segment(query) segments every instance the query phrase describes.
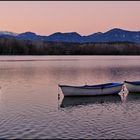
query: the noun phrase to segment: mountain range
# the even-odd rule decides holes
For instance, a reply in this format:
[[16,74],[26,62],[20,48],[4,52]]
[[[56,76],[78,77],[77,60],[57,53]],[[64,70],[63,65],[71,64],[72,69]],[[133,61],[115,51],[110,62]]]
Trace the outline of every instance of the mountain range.
[[76,32],[71,32],[65,33],[57,32],[48,36],[37,35],[36,33],[30,32],[26,32],[18,34],[16,33],[11,32],[7,32],[1,31],[0,34],[0,38],[4,38],[2,37],[9,38],[14,38],[20,40],[25,40],[40,41],[44,41],[61,42],[68,42],[79,43],[96,42],[129,42],[140,43],[140,31],[130,31],[117,28],[114,28],[104,33],[100,32],[95,33],[90,35],[84,36],[81,35]]

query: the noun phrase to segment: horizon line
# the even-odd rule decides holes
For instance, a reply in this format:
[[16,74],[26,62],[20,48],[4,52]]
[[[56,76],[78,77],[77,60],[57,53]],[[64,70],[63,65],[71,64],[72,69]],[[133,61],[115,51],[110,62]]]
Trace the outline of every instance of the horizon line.
[[49,34],[43,34],[45,35],[41,34],[40,34],[36,32],[27,30],[29,31],[18,32],[20,33],[18,33],[13,31],[1,30],[0,31],[0,32],[4,32],[18,34],[27,33],[28,32],[37,34],[35,35],[45,36],[49,36],[56,33],[63,33],[61,34],[68,33],[76,33],[82,36],[86,36],[98,33],[105,33],[114,29],[118,29],[126,31],[135,32],[140,32],[140,30],[130,30],[116,27],[112,28],[110,28],[110,29],[103,32],[102,31],[94,32],[90,34],[85,34],[87,35],[83,34],[78,33],[80,32],[72,31],[63,32],[59,31],[53,32]]

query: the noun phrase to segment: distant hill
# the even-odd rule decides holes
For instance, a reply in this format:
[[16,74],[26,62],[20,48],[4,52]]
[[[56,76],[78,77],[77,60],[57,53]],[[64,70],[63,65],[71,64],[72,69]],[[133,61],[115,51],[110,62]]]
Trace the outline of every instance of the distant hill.
[[81,43],[96,42],[129,42],[140,43],[140,31],[129,31],[117,28],[114,28],[104,33],[100,32],[95,33],[90,35],[85,36],[81,36],[81,35],[75,32],[65,33],[57,32],[48,36],[44,36],[38,35],[32,32],[27,32],[19,34],[10,32],[0,32],[0,38],[4,37],[11,38],[11,37],[20,40],[25,40],[40,41],[44,41],[61,42]]

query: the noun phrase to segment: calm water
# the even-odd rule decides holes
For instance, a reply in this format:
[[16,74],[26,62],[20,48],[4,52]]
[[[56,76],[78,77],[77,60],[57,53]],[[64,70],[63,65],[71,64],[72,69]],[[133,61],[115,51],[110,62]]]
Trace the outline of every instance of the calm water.
[[[63,94],[57,85],[61,83],[62,84],[80,85],[89,84],[94,84],[110,82],[122,82],[125,80],[140,80],[140,56],[9,56],[0,56],[0,87],[1,85],[0,94],[0,138],[58,138],[100,138],[98,139],[107,138],[111,139],[116,138],[140,138],[140,94],[129,94],[125,93],[124,96],[120,95],[103,97],[94,97],[72,98],[63,98]],[[58,91],[61,95],[58,101]]]

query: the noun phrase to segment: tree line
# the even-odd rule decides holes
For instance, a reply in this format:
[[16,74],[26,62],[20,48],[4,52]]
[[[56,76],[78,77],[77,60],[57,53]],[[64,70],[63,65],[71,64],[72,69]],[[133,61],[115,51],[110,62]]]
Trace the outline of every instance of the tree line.
[[0,55],[140,55],[140,44],[136,43],[128,42],[118,42],[100,43],[96,43],[92,42],[88,43],[73,43],[59,42],[55,42],[37,41],[23,40],[19,40],[12,38],[0,38]]

